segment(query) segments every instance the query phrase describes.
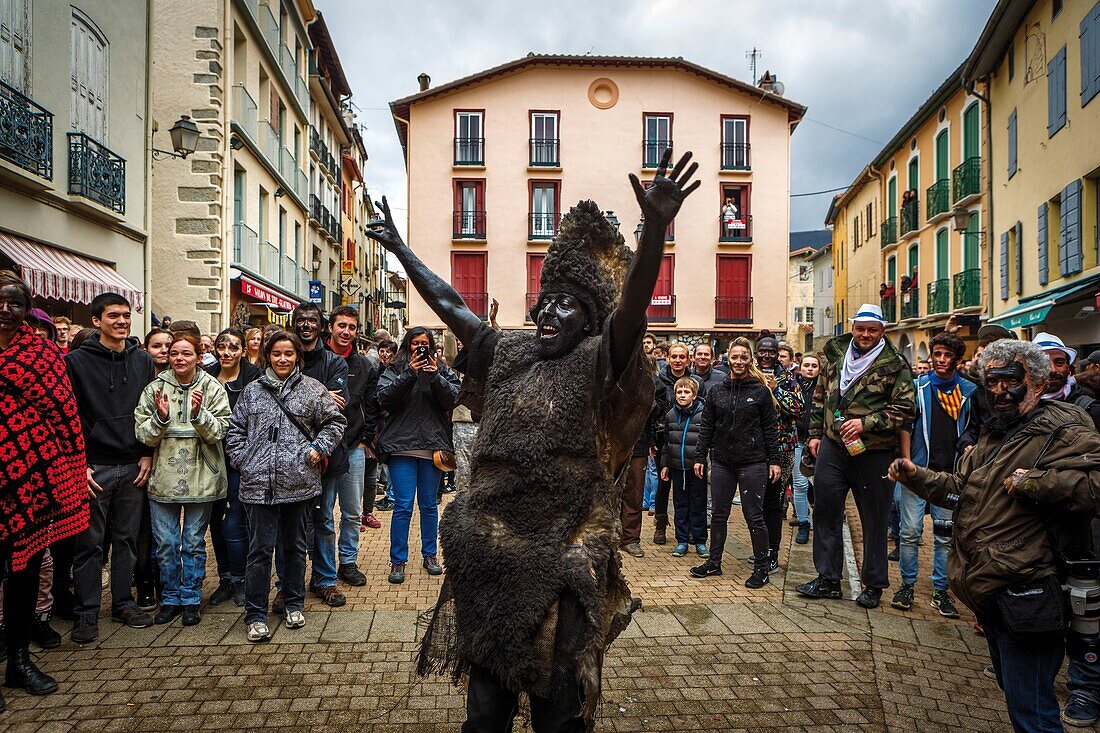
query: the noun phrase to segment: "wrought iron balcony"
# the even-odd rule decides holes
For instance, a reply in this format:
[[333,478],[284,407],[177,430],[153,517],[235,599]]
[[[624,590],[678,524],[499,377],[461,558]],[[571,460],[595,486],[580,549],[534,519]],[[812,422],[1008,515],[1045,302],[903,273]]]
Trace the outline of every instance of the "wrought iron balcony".
[[52,180],[52,152],[53,114],[5,83],[0,82],[0,157],[47,180]]
[[643,159],[642,168],[647,169],[655,169],[659,166],[661,159],[664,154],[666,149],[672,149],[672,140],[647,140],[643,141]]
[[125,189],[126,161],[120,156],[81,132],[69,132],[68,136],[69,144],[69,193],[87,198],[120,214],[125,214]]
[[482,137],[456,137],[454,140],[454,165],[471,165],[480,166],[484,165],[484,143],[485,139]]
[[739,214],[738,218],[734,219],[732,225],[728,225],[723,217],[719,216],[719,242],[752,242],[752,215]]
[[880,300],[883,316],[887,323],[892,323],[896,322],[897,306],[897,298],[895,297],[881,298]]
[[548,139],[550,138],[540,139],[533,138],[529,140],[530,154],[530,161],[529,165],[533,167],[560,167],[559,147],[560,143],[558,138]]
[[950,308],[950,281],[946,277],[927,284],[927,315],[949,312]]
[[972,268],[958,273],[953,276],[953,302],[956,309],[981,306],[981,271],[977,268]]
[[651,299],[651,303],[646,312],[647,318],[650,323],[674,323],[676,320],[676,296],[672,294],[654,294]]
[[901,294],[901,316],[902,320],[920,317],[919,290],[915,287]]
[[749,296],[716,296],[715,301],[715,324],[751,324],[753,319],[753,298]]
[[981,179],[981,157],[970,157],[954,169],[952,177],[953,202],[957,203],[966,198],[980,193]]
[[950,182],[946,179],[940,179],[926,190],[926,194],[927,198],[926,203],[926,218],[931,219],[941,214],[944,214],[950,211]]
[[724,142],[720,144],[721,148],[721,170],[750,170],[751,166],[750,159],[751,145],[748,143],[732,143]]
[[898,242],[898,217],[893,216],[886,219],[882,224],[880,229],[881,235],[881,242],[880,247],[883,248],[890,246]]
[[469,211],[456,211],[453,215],[453,239],[477,239],[484,240],[486,236],[486,211],[467,210]]
[[483,320],[488,319],[489,305],[489,298],[487,293],[458,292],[470,310],[478,317]]
[[561,214],[556,213],[533,213],[529,214],[529,239],[535,240],[540,239],[549,239],[557,234],[560,223]]
[[901,207],[900,226],[900,234],[903,238],[909,233],[919,229],[919,198],[914,198]]

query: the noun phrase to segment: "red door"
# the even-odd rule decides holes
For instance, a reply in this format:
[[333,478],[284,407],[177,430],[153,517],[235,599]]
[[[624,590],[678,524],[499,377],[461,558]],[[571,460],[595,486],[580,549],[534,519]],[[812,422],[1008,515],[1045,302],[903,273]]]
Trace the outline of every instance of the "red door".
[[674,255],[666,253],[663,257],[660,269],[653,293],[650,306],[647,310],[647,317],[649,321],[654,322],[672,323],[676,320],[674,280]]
[[531,319],[529,313],[537,301],[540,290],[540,284],[541,272],[545,255],[540,253],[532,253],[527,255],[527,275],[526,306],[525,317],[529,322]]
[[715,318],[716,323],[752,323],[751,272],[751,255],[717,255],[717,276]]
[[472,311],[483,319],[488,317],[488,303],[486,267],[487,261],[486,253],[480,252],[452,252],[452,284]]

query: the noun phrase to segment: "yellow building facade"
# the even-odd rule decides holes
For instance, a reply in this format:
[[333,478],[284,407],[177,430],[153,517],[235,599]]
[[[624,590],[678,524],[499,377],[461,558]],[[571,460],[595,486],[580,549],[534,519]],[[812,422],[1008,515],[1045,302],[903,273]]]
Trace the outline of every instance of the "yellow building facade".
[[833,229],[832,245],[834,270],[834,334],[844,332],[848,327],[848,320],[863,303],[879,303],[880,278],[878,264],[879,229],[875,215],[882,207],[879,179],[870,166],[866,166],[843,194],[834,199],[827,222]]

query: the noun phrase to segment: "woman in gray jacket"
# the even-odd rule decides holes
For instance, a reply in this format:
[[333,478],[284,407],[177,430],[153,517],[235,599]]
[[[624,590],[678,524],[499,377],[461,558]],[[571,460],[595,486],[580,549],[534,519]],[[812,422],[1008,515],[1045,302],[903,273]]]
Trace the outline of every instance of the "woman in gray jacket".
[[277,540],[284,553],[284,574],[281,578],[287,628],[301,628],[306,623],[302,611],[305,596],[306,522],[314,500],[321,492],[321,475],[328,457],[341,439],[347,422],[324,385],[299,371],[304,349],[297,336],[279,330],[268,339],[262,352],[268,365],[264,375],[244,389],[234,408],[226,443],[229,460],[241,474],[239,497],[248,515],[249,545],[245,580],[247,640],[254,642],[268,641],[271,635],[267,620],[272,555]]

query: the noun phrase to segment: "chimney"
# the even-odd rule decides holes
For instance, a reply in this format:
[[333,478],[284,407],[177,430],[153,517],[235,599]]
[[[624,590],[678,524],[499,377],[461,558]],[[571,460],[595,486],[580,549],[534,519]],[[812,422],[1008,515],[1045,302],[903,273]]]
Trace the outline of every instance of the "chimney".
[[419,87],[421,92],[428,90],[431,80],[430,76],[426,73],[421,73],[417,78],[419,83]]

